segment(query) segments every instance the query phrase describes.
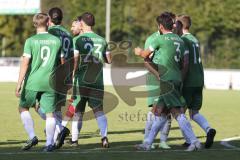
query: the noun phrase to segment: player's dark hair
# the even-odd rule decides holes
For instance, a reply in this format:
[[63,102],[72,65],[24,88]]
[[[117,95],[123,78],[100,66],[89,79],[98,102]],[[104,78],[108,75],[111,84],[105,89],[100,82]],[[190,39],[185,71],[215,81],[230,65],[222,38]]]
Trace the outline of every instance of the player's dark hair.
[[175,14],[172,12],[165,11],[164,14],[169,14],[171,17],[174,23],[176,22],[176,14]]
[[89,12],[86,12],[81,15],[81,20],[87,25],[93,27],[95,24],[95,18],[93,14]]
[[39,14],[35,14],[33,18],[33,21],[34,27],[38,28],[39,27],[47,27],[47,26],[49,19],[48,15],[44,13],[37,13]]
[[57,25],[61,24],[63,18],[63,14],[61,9],[57,7],[53,7],[55,8],[51,8],[48,13],[51,19],[52,23],[55,23],[53,24]]
[[182,33],[183,25],[181,21],[177,20],[176,21],[175,23],[176,27],[174,27],[173,32],[174,33],[180,36],[182,35]]
[[184,30],[185,29],[190,29],[191,25],[191,17],[187,15],[179,15],[177,19],[182,22]]
[[171,16],[167,13],[162,13],[161,15],[156,18],[156,20],[159,26],[161,24],[164,28],[168,30],[172,30],[173,29],[173,25],[174,23]]
[[82,19],[82,16],[78,16],[77,19],[79,21],[83,20]]

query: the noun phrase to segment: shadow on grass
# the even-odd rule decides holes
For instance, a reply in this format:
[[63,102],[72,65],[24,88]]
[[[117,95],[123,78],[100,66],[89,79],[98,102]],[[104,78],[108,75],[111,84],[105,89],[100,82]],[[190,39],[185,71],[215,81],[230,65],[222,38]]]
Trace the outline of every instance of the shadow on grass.
[[[74,152],[79,151],[83,150],[81,151],[87,150],[91,152],[92,151],[135,151],[134,145],[142,143],[142,141],[127,141],[111,142],[111,139],[110,142],[110,148],[108,149],[102,149],[100,141],[99,143],[81,144],[81,139],[79,139],[79,146],[75,147],[71,147],[69,144],[65,143],[61,149],[55,150],[60,152],[67,151],[72,151]],[[14,151],[19,152],[21,151],[20,147],[12,146],[4,146],[6,147],[1,146],[0,149],[0,153],[4,153],[6,151]],[[225,149],[229,149],[221,145],[219,141],[215,141],[217,142],[214,142],[212,148],[208,151],[220,149],[219,150]],[[174,144],[170,143],[170,145],[173,150],[182,150],[187,149],[184,147],[180,145],[182,144]],[[239,149],[240,149],[240,140],[237,140],[229,142],[229,144],[233,145]],[[41,151],[42,147],[44,147],[45,146],[38,145],[37,146],[32,148],[30,151]],[[182,139],[179,137],[171,139],[170,140],[169,142],[173,141],[177,139]],[[22,141],[15,141],[20,143],[16,143],[16,144],[20,144],[21,142],[25,143]],[[204,144],[202,144],[203,150],[207,150],[206,151],[209,149],[204,149]],[[40,142],[44,142],[46,141],[42,141]],[[156,143],[159,141],[155,141]],[[170,150],[167,151],[171,151],[171,149]],[[24,151],[27,152],[29,151]]]
[[[37,146],[28,151],[21,151],[19,147],[13,146],[0,147],[0,159],[3,160],[11,159],[18,160],[34,159],[35,160],[43,160],[47,159],[52,160],[63,160],[67,159],[76,160],[82,159],[95,160],[113,160],[120,160],[124,159],[129,160],[139,159],[143,160],[156,159],[160,158],[166,160],[195,160],[210,159],[225,160],[229,159],[234,160],[239,160],[240,153],[239,150],[235,150],[227,149],[221,145],[219,141],[216,141],[211,149],[204,149],[198,152],[193,152],[189,153],[184,151],[186,149],[179,144],[170,145],[172,149],[169,150],[157,149],[151,151],[147,151],[139,152],[134,148],[135,145],[141,143],[141,141],[121,141],[110,143],[110,149],[105,149],[101,148],[101,143],[81,144],[77,147],[71,147],[66,144],[60,149],[56,150],[52,153],[47,154],[42,152],[42,146]],[[236,141],[229,142],[237,147],[240,147],[240,140]]]

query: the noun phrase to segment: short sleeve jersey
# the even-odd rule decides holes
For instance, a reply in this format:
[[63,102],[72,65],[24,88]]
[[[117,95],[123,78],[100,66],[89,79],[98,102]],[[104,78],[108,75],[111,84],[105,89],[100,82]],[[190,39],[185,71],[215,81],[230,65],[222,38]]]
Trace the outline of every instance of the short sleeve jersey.
[[101,67],[97,69],[99,71],[94,70],[93,72],[97,72],[92,74],[96,74],[96,79],[95,83],[92,83],[93,86],[99,86],[103,85],[103,68],[104,58],[104,54],[106,54],[107,47],[107,43],[105,39],[98,35],[93,32],[87,32],[89,33],[84,33],[76,37],[74,46],[74,54],[80,54],[80,65],[78,70],[76,74],[83,76],[86,72],[86,70],[90,70],[91,69],[90,65],[95,63],[96,64],[101,64]]
[[[158,32],[154,32],[156,33],[151,34],[147,39],[145,42],[144,49],[148,49],[152,42],[153,43],[158,37],[159,39],[160,33]],[[151,59],[154,59],[154,55],[156,54],[160,54],[160,52],[159,51],[154,51],[152,56],[151,54]]]
[[72,37],[68,30],[61,25],[57,25],[49,27],[48,32],[51,34],[60,38],[62,46],[62,50],[61,57],[67,60],[68,59],[73,57],[73,44]]
[[40,33],[33,36],[27,39],[25,43],[23,56],[27,57],[31,59],[29,68],[28,69],[25,80],[25,88],[29,90],[38,91],[53,91],[53,86],[50,85],[55,83],[54,82],[53,75],[58,62],[60,59],[61,47],[61,43],[60,39],[46,32],[44,33]]
[[159,36],[149,47],[150,50],[153,51],[160,50],[158,51],[162,54],[156,54],[154,57],[153,62],[157,64],[159,64],[165,67],[166,68],[166,72],[161,77],[162,80],[171,81],[179,81],[181,82],[182,80],[180,68],[180,63],[185,51],[184,43],[182,39],[177,35],[170,32]]
[[186,87],[202,87],[204,84],[204,77],[203,68],[200,55],[200,49],[199,42],[192,34],[188,33],[189,34],[185,34],[181,37],[185,43],[189,51],[189,64],[188,71],[183,84]]

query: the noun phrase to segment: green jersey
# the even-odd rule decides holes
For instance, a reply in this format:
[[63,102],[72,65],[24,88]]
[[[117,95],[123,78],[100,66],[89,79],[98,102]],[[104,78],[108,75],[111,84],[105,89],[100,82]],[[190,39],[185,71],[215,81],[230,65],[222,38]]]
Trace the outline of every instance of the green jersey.
[[189,65],[187,74],[184,81],[184,86],[187,87],[202,87],[204,84],[204,77],[203,68],[200,56],[200,51],[199,42],[192,34],[188,33],[182,36],[183,41],[184,39],[185,44],[189,51]]
[[[81,58],[80,59],[80,63],[79,68],[76,74],[81,76],[80,80],[78,81],[84,84],[87,84],[94,87],[103,86],[103,70],[104,56],[106,53],[107,47],[107,43],[104,38],[98,35],[93,32],[89,32],[80,35],[75,38],[77,39],[74,38],[75,43],[74,46],[74,54],[80,54]],[[95,79],[93,83],[89,84],[88,82],[84,81],[84,76],[89,76],[85,74],[91,72],[93,77]]]
[[169,81],[177,81],[181,82],[182,80],[180,66],[180,62],[182,57],[183,57],[185,50],[184,43],[182,39],[177,35],[170,32],[162,35],[159,35],[157,39],[152,43],[150,44],[149,48],[151,51],[155,51],[160,50],[158,51],[162,54],[156,54],[153,59],[153,62],[162,66],[165,67],[166,71],[161,77],[162,80]]
[[56,36],[60,38],[62,46],[62,51],[61,58],[68,59],[73,57],[73,44],[72,37],[68,30],[62,26],[60,25],[54,25],[56,26],[52,26],[48,28],[48,32],[51,34]]
[[52,79],[52,76],[59,60],[60,60],[61,48],[61,43],[60,39],[46,32],[42,32],[44,33],[39,33],[27,39],[25,43],[23,56],[25,56],[31,58],[30,66],[29,67],[26,75],[25,82],[25,88],[29,90],[38,91],[53,91],[53,86],[50,86],[50,84],[54,84],[54,79]]
[[[147,39],[144,46],[144,49],[148,49],[152,42],[153,43],[160,35],[160,33],[158,32],[154,32],[156,33],[151,34]],[[160,54],[160,52],[158,51],[154,51],[152,55],[151,56],[152,61],[154,59],[154,55],[156,54]]]

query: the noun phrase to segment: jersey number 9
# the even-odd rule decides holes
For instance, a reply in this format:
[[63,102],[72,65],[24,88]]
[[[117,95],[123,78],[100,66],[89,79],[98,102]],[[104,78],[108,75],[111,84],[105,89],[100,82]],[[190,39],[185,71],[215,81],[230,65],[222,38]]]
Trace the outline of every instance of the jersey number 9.
[[50,56],[50,48],[48,46],[44,46],[42,47],[41,48],[40,54],[42,61],[43,59],[43,62],[41,66],[41,67],[45,67],[47,63]]

